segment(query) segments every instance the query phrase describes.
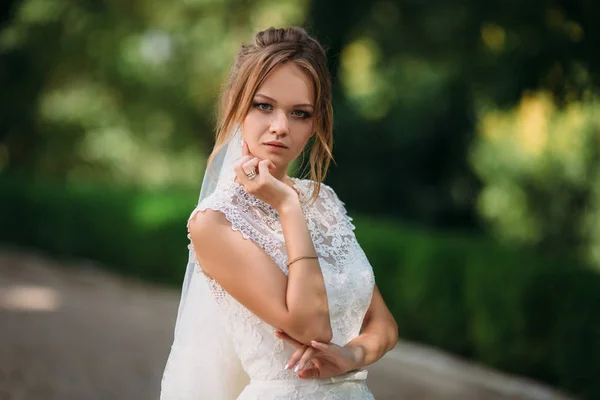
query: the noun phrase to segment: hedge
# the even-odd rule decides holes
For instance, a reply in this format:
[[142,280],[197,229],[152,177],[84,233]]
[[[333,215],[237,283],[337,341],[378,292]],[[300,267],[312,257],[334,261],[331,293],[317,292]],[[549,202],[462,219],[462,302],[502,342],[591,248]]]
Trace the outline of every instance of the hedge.
[[550,260],[529,251],[506,248],[489,240],[461,234],[429,232],[392,223],[363,218],[358,219],[356,234],[373,266],[378,284],[387,303],[399,324],[400,335],[404,338],[432,345],[506,371],[541,380],[586,399],[600,399],[600,274],[596,271],[566,260]]
[[[600,273],[570,261],[546,259],[532,252],[503,247],[486,238],[455,232],[433,232],[409,227],[397,222],[355,215],[356,234],[374,269],[378,286],[399,324],[400,333],[403,338],[429,344],[507,371],[542,380],[586,399],[600,399]],[[55,256],[93,259],[123,274],[179,287],[187,258],[185,222],[197,199],[196,191],[171,189],[153,192],[138,189],[110,188],[87,185],[72,186],[55,182],[36,182],[0,175],[0,241],[40,249]]]
[[56,256],[72,258],[85,258],[95,260],[121,273],[138,278],[173,285],[180,285],[187,258],[186,220],[197,199],[197,195],[189,191],[173,190],[154,192],[140,189],[108,188],[81,184],[74,186],[56,182],[27,182],[20,178],[0,176],[0,241],[20,245],[34,247]]

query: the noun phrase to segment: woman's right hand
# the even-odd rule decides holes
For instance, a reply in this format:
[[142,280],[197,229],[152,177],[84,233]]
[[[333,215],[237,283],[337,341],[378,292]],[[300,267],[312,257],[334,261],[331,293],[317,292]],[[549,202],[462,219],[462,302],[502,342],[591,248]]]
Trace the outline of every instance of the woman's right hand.
[[[271,205],[275,210],[280,211],[288,204],[295,201],[299,201],[297,193],[288,185],[282,182],[271,175],[270,170],[276,167],[269,159],[261,160],[250,153],[247,144],[243,141],[242,150],[242,157],[234,167],[238,183],[240,183],[248,193]],[[252,180],[246,174],[253,170],[258,173]]]
[[360,359],[364,359],[364,352],[360,356],[358,351],[354,351],[346,347],[341,347],[333,343],[312,342],[311,346],[307,346],[295,340],[284,332],[279,330],[275,330],[275,336],[291,344],[296,350],[286,364],[285,369],[291,369],[298,374],[299,379],[319,379],[335,377],[346,373],[358,368],[361,364]]

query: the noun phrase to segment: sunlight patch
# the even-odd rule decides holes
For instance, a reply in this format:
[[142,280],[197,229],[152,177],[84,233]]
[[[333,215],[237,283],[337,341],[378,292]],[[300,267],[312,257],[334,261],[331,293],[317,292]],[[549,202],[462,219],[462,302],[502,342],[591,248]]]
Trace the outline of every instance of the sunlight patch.
[[60,306],[60,300],[57,292],[54,288],[26,285],[15,285],[10,287],[0,288],[0,309],[19,311],[25,311],[48,312],[57,311]]

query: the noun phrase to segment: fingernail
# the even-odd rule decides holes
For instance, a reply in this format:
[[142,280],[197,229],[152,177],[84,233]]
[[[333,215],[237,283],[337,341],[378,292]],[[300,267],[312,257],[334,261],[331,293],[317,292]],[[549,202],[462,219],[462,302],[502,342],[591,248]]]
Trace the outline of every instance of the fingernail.
[[287,364],[286,362],[284,369],[287,370],[291,368],[291,366],[292,366],[290,362],[288,362]]
[[296,365],[295,369],[294,367],[294,372],[297,373],[299,369],[300,366],[298,365]]

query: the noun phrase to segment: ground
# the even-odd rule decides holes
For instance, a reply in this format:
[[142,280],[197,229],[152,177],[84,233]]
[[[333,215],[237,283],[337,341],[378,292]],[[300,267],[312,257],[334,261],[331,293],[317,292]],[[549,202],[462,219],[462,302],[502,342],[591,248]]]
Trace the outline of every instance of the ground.
[[[90,261],[61,262],[30,252],[1,248],[0,254],[0,400],[141,400],[158,399],[160,380],[171,342],[179,295],[177,290],[147,284],[109,274]],[[397,347],[369,369],[368,383],[378,400],[449,400],[568,399],[563,394],[526,379],[511,376],[458,359],[440,351],[402,341]]]

